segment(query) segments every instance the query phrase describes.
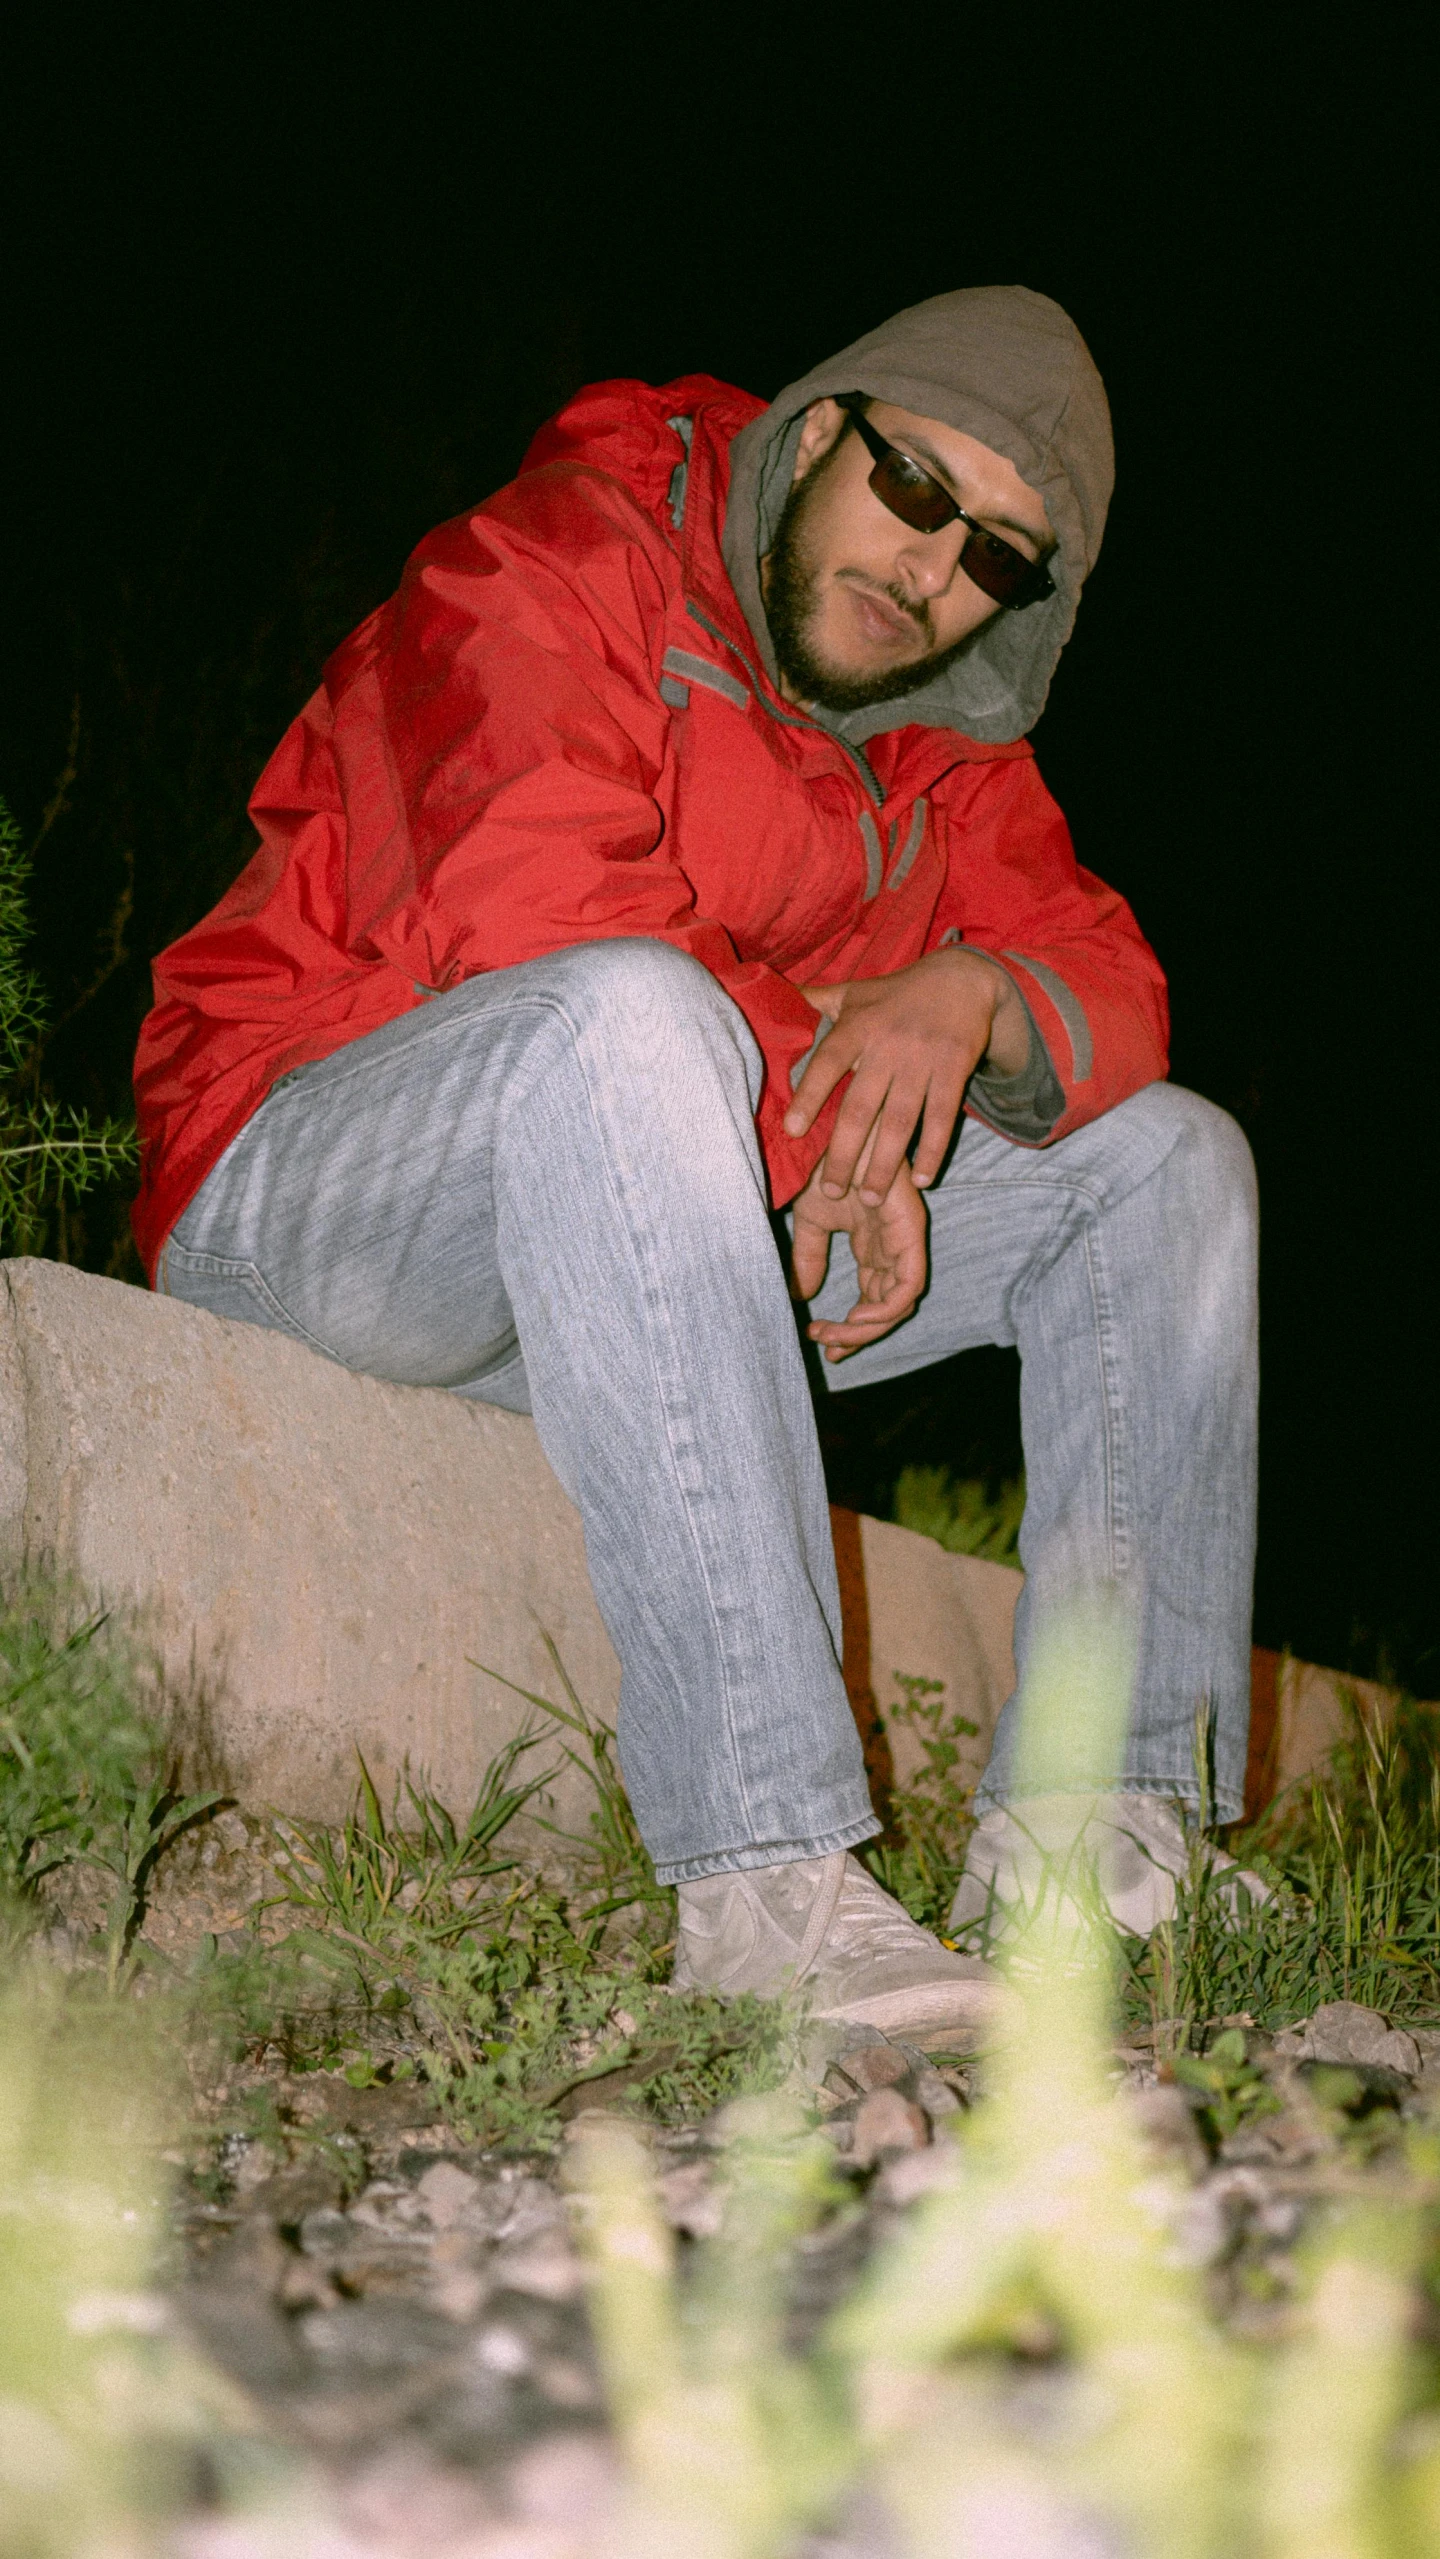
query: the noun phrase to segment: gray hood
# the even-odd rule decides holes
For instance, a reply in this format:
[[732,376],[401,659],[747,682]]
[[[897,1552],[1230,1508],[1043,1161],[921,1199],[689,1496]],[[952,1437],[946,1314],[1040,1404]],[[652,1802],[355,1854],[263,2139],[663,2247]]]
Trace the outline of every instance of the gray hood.
[[760,589],[759,561],[769,551],[789,491],[803,413],[819,397],[855,390],[949,425],[1004,455],[1042,498],[1059,547],[1049,563],[1057,592],[1040,605],[995,615],[939,679],[897,700],[826,722],[853,743],[909,723],[952,727],[985,743],[1008,742],[1023,736],[1041,715],[1058,657],[1073,627],[1081,586],[1098,556],[1113,480],[1113,447],[1104,385],[1077,328],[1053,300],[1019,285],[956,290],[903,311],[786,389],[731,445],[732,478],[723,541],[727,569],[772,679],[777,675]]

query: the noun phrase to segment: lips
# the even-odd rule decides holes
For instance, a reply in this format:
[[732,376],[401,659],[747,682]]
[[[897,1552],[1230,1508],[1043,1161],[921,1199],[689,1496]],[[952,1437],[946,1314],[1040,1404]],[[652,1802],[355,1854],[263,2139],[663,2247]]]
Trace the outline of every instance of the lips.
[[919,637],[914,622],[886,600],[859,586],[849,586],[846,590],[861,636],[870,644],[882,646],[893,652],[903,648],[913,650]]

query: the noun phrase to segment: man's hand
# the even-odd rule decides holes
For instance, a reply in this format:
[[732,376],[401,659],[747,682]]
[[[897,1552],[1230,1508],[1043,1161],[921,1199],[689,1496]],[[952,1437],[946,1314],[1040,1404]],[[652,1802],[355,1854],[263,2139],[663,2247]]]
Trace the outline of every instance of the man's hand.
[[842,1322],[812,1322],[807,1330],[832,1363],[881,1336],[910,1312],[924,1287],[927,1268],[926,1213],[903,1159],[883,1201],[871,1206],[854,1187],[837,1200],[821,1185],[820,1167],[794,1203],[793,1277],[797,1294],[809,1300],[819,1291],[827,1270],[831,1235],[842,1230],[849,1234],[861,1288],[860,1299]]
[[1028,1027],[1023,1005],[1005,972],[976,951],[951,947],[886,976],[800,990],[834,1024],[806,1069],[783,1124],[790,1135],[805,1135],[836,1085],[848,1072],[853,1076],[818,1176],[824,1196],[839,1201],[849,1192],[868,1145],[860,1199],[871,1209],[888,1199],[917,1126],[924,1120],[912,1170],[918,1189],[933,1181],[945,1156],[970,1076],[987,1053],[1002,1072],[1018,1073],[1028,1055]]

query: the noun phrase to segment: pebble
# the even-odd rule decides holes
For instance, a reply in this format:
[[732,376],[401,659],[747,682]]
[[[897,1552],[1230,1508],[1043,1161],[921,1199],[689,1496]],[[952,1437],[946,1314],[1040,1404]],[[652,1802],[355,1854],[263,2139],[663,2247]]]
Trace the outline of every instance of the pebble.
[[910,2074],[911,2065],[906,2053],[890,2043],[851,2049],[834,2067],[858,2090],[868,2093],[895,2086]]
[[911,2152],[924,2148],[930,2140],[930,2122],[922,2109],[892,2086],[881,2086],[865,2097],[854,2118],[849,2156],[853,2165],[868,2167],[888,2151]]
[[[375,2173],[347,2206],[337,2177],[326,2192],[306,2188],[312,2172],[263,2144],[232,2142],[226,2153],[234,2200],[192,2215],[199,2257],[184,2300],[209,2299],[197,2328],[208,2351],[241,2380],[262,2420],[321,2461],[314,2513],[276,2538],[258,2523],[195,2522],[174,2546],[178,2559],[459,2559],[591,2559],[617,2510],[616,2477],[568,2200],[548,2174],[458,2151],[454,2132],[438,2126],[419,2150],[407,2130],[371,2147]],[[1204,2272],[1216,2306],[1234,2329],[1262,2338],[1291,2317],[1291,2252],[1334,2164],[1334,2123],[1309,2094],[1301,2063],[1324,2058],[1393,2074],[1397,2044],[1408,2048],[1404,2095],[1422,2067],[1440,2074],[1440,2029],[1405,2035],[1354,2003],[1333,2003],[1275,2043],[1246,2029],[1248,2051],[1272,2077],[1284,2110],[1240,2129],[1212,2160],[1183,2090],[1156,2082],[1148,2048],[1121,2056],[1124,2098],[1152,2159],[1175,2175],[1153,2181],[1179,2259]],[[787,2334],[798,2347],[821,2330],[895,2220],[953,2178],[960,2154],[942,2125],[968,2103],[968,2080],[950,2085],[924,2054],[865,2029],[812,2030],[810,2093],[841,2166],[837,2203],[793,2251]],[[774,2101],[739,2101],[705,2124],[672,2130],[613,2114],[650,2151],[661,2211],[686,2242],[714,2240],[723,2228],[723,2135],[767,2121]],[[857,2515],[806,2545],[804,2559],[890,2559],[896,2547],[878,2514]],[[566,2126],[566,2152],[602,2116],[591,2112]]]
[[414,2194],[432,2227],[441,2231],[449,2230],[462,2220],[475,2216],[482,2205],[482,2187],[474,2176],[443,2158],[426,2170],[416,2183]]
[[1405,2030],[1389,2028],[1382,2014],[1354,2002],[1341,2001],[1320,2005],[1300,2029],[1287,2030],[1276,2038],[1276,2049],[1289,2057],[1345,2066],[1369,2066],[1393,2070],[1410,2079],[1419,2075],[1422,2056],[1416,2039]]

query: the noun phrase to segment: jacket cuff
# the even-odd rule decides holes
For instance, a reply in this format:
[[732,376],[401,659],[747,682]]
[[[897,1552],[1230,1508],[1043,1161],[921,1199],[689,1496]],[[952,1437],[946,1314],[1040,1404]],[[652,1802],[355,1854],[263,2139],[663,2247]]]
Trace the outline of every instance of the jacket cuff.
[[1066,1098],[1028,1001],[1013,975],[1006,971],[1025,1012],[1028,1036],[1027,1059],[1017,1072],[1007,1075],[993,1068],[978,1067],[970,1080],[965,1098],[997,1133],[1018,1143],[1034,1145],[1045,1142],[1066,1110]]

